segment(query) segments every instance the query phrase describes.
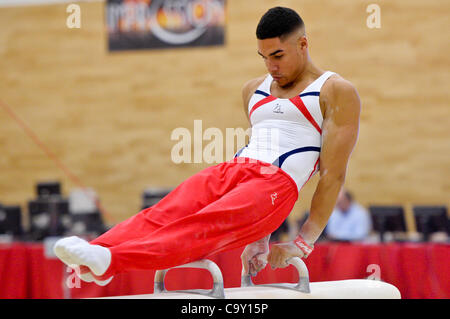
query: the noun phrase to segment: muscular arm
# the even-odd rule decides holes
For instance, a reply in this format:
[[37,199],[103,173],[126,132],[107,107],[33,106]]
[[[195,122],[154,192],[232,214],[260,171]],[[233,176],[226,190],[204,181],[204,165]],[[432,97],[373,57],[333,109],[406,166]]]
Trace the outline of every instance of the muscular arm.
[[348,81],[339,78],[331,82],[326,90],[325,97],[325,113],[322,128],[322,145],[320,157],[320,178],[316,189],[312,199],[310,214],[300,231],[300,235],[309,243],[314,243],[318,238],[324,229],[335,205],[338,194],[345,180],[347,165],[352,151],[356,143],[359,127],[359,120],[361,104],[357,91]]
[[[310,213],[308,218],[300,230],[300,236],[311,246],[317,240],[324,229],[335,205],[339,191],[344,183],[348,161],[357,139],[359,126],[359,118],[361,105],[358,94],[353,86],[345,80],[340,78],[331,80],[323,88],[321,94],[321,100],[323,92],[325,111],[322,129],[322,145],[320,157],[320,178],[315,192],[312,199]],[[292,241],[273,245],[268,256],[268,261],[274,268],[287,266],[286,261],[292,257],[302,257],[306,256],[306,251],[300,248]]]

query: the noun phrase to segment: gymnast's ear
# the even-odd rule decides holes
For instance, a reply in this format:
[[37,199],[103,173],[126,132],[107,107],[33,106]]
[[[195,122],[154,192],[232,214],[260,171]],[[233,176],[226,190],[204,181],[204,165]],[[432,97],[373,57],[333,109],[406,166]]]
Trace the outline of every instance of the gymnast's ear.
[[297,40],[297,48],[302,51],[308,49],[309,45],[308,40],[306,36],[307,35],[300,35]]

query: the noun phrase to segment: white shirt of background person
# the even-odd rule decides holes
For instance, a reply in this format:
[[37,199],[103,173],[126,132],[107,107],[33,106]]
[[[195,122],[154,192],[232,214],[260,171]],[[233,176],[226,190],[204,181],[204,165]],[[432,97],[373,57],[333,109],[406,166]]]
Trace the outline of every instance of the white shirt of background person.
[[328,238],[338,240],[348,240],[352,241],[363,240],[368,237],[372,227],[371,219],[366,209],[362,206],[354,201],[351,194],[343,189],[340,193],[338,197],[335,209],[333,211],[326,228],[326,234]]

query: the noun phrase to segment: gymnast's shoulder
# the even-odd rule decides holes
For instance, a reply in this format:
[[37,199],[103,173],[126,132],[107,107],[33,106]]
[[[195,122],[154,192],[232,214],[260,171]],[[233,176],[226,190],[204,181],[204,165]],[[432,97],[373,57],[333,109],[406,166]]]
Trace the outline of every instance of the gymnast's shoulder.
[[267,76],[267,74],[264,75],[250,80],[248,80],[243,86],[242,91],[242,95],[244,100],[248,100],[251,96],[261,84],[265,79]]
[[331,108],[343,106],[342,110],[347,110],[352,112],[359,111],[361,104],[360,98],[357,90],[354,84],[348,80],[339,75],[335,74],[325,81],[325,82],[320,93],[320,105],[326,108],[332,107]]

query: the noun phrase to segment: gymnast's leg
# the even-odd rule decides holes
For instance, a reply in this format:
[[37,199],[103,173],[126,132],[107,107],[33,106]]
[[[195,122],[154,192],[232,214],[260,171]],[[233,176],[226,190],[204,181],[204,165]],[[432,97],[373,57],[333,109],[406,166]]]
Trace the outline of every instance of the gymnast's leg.
[[[111,257],[109,251],[103,248],[117,245],[144,237],[170,222],[196,212],[215,200],[219,198],[231,188],[234,181],[226,182],[225,175],[232,175],[235,167],[224,163],[204,169],[182,183],[155,205],[142,211],[134,216],[122,222],[89,243],[83,239],[76,236],[69,237],[59,240],[54,247],[55,254],[68,266],[80,264],[81,279],[90,283],[95,280],[89,268],[81,264],[80,259],[75,257],[83,251],[90,251],[89,255],[94,255],[89,262],[92,266],[94,274],[103,273],[103,265],[108,264]],[[83,260],[88,256],[82,256]],[[95,281],[99,284],[105,283]]]
[[[88,266],[98,280],[105,280],[117,273],[133,269],[164,269],[200,259],[217,252],[239,247],[259,239],[273,232],[289,214],[297,198],[298,193],[295,184],[285,173],[280,170],[273,174],[261,174],[260,163],[239,164],[233,163],[226,166],[227,172],[213,182],[207,178],[207,185],[188,191],[195,193],[196,197],[177,197],[169,198],[165,201],[168,207],[176,207],[172,217],[169,210],[163,210],[165,204],[157,205],[154,212],[142,212],[110,231],[115,236],[104,234],[89,244],[83,243],[73,245],[67,252],[78,264]],[[191,206],[183,203],[197,197],[194,201],[197,211],[184,208]],[[125,232],[128,240],[115,240]],[[151,225],[146,233],[142,223]],[[130,238],[129,232],[134,232],[134,238]],[[200,190],[205,190],[203,197]],[[277,194],[275,202],[273,193]]]

